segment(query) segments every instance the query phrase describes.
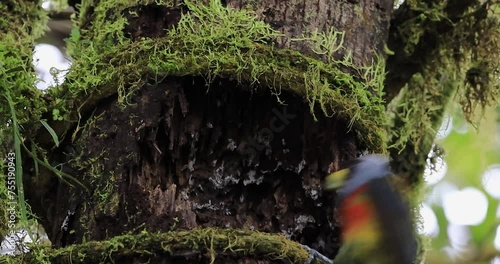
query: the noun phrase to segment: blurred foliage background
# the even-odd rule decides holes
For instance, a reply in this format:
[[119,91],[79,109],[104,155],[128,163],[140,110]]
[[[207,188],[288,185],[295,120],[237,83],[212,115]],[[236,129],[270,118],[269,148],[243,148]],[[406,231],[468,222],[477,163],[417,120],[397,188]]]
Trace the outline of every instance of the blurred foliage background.
[[443,148],[445,153],[443,157],[437,161],[436,171],[426,171],[426,180],[425,195],[421,212],[424,222],[423,232],[429,237],[430,245],[427,262],[432,263],[500,263],[500,258],[498,252],[500,248],[500,209],[499,205],[500,193],[500,106],[486,108],[485,113],[478,113],[479,124],[475,127],[464,120],[457,109],[450,109],[450,113],[445,119],[436,139],[436,143]]

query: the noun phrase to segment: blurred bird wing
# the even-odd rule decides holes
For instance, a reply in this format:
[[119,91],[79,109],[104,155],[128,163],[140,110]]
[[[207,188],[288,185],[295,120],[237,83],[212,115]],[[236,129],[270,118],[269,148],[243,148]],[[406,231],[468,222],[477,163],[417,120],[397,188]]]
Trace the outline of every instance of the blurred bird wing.
[[372,198],[382,230],[383,236],[383,244],[393,255],[395,263],[406,263],[410,264],[414,262],[416,258],[417,246],[414,230],[413,221],[411,220],[410,213],[400,194],[391,187],[386,178],[380,178],[370,182],[368,190],[369,194]]

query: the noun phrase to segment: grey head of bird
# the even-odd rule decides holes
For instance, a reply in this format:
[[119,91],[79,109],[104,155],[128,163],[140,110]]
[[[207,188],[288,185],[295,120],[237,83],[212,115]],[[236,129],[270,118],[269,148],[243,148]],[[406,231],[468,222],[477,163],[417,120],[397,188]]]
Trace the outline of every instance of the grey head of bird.
[[370,154],[361,157],[355,160],[349,168],[332,173],[326,177],[324,187],[325,190],[338,189],[338,194],[341,198],[346,196],[372,180],[385,177],[391,174],[388,158],[382,155]]

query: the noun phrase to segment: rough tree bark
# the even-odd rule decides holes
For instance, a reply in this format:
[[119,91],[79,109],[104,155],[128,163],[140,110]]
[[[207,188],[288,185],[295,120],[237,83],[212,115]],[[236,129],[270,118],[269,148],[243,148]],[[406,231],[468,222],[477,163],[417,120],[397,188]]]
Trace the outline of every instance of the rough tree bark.
[[[123,108],[116,105],[117,96],[111,95],[83,113],[79,126],[86,125],[73,142],[66,140],[62,146],[51,154],[61,157],[66,170],[86,181],[92,191],[87,193],[53,183],[49,190],[38,186],[27,193],[39,195],[29,198],[42,201],[39,208],[51,240],[57,247],[85,241],[108,239],[132,230],[145,229],[151,232],[200,227],[242,228],[272,233],[282,233],[294,240],[312,246],[332,258],[339,247],[337,223],[333,217],[333,200],[321,193],[321,180],[328,172],[339,169],[340,163],[354,158],[365,148],[348,129],[348,120],[320,116],[315,122],[308,104],[299,96],[286,90],[276,97],[266,85],[250,85],[249,80],[234,81],[235,75],[213,80],[207,90],[206,80],[198,76],[170,77],[155,84],[138,87],[129,105]],[[383,47],[387,34],[392,1],[335,2],[283,1],[252,4],[248,2],[226,1],[230,8],[256,10],[257,19],[269,22],[277,32],[285,33],[269,44],[281,49],[291,49],[326,60],[315,54],[305,41],[291,42],[292,38],[301,38],[314,31],[326,32],[332,28],[347,32],[344,41],[345,51],[352,51],[353,64],[367,67]],[[184,6],[175,4],[170,8],[151,4],[128,7],[138,13],[135,18],[125,13],[129,23],[124,30],[132,39],[165,37],[165,28],[175,27],[182,13],[191,11]],[[90,26],[99,11],[98,6],[106,3],[82,6],[81,28],[88,26],[89,31],[102,30]]]
[[[73,142],[67,139],[57,152],[67,153],[60,162],[66,163],[64,169],[81,179],[90,178],[86,183],[94,191],[87,193],[53,183],[50,191],[43,189],[29,191],[42,201],[40,215],[46,216],[44,223],[52,241],[59,247],[84,241],[108,239],[130,231],[144,229],[151,232],[200,227],[242,228],[272,233],[282,233],[294,240],[312,246],[333,258],[339,246],[337,223],[333,217],[333,200],[321,193],[321,180],[328,172],[339,169],[340,163],[354,158],[365,148],[349,130],[348,121],[325,117],[320,114],[315,122],[308,105],[301,96],[285,91],[275,97],[270,89],[262,85],[250,85],[249,80],[235,81],[236,75],[225,78],[215,78],[207,89],[205,79],[198,76],[169,77],[156,84],[139,87],[125,109],[116,105],[117,96],[111,95],[86,113],[81,113],[80,125],[87,123]],[[315,30],[326,32],[332,27],[347,32],[344,42],[347,50],[352,50],[353,62],[357,65],[368,65],[383,46],[387,35],[391,1],[334,2],[288,1],[250,3],[227,0],[226,4],[231,8],[256,10],[257,19],[268,22],[283,35],[275,39],[275,47],[296,50],[314,57],[319,57],[303,42],[291,42],[291,38],[300,38]],[[137,41],[142,37],[162,38],[166,33],[164,28],[175,27],[181,13],[190,11],[182,5],[169,8],[153,5],[129,6],[137,13],[137,17],[128,18],[127,34]],[[87,3],[81,25],[90,25],[97,12]],[[69,219],[67,229],[62,227],[64,221]],[[89,31],[101,29],[89,27]]]

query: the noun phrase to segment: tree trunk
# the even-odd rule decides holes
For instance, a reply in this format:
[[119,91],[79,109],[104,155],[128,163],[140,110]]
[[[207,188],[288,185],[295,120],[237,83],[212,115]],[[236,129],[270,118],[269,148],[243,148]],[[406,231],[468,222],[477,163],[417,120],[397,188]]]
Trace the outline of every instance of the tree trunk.
[[[82,113],[78,123],[68,127],[64,144],[49,155],[63,164],[63,171],[73,175],[91,189],[88,193],[79,188],[69,188],[62,182],[31,186],[33,207],[40,216],[52,242],[60,247],[92,240],[105,240],[124,233],[145,230],[152,232],[203,227],[214,227],[256,230],[269,233],[279,233],[333,257],[340,246],[338,224],[334,216],[334,197],[321,192],[321,182],[326,173],[339,169],[342,163],[358,156],[367,147],[350,130],[350,120],[336,116],[326,117],[317,106],[311,114],[310,105],[303,96],[278,86],[254,83],[238,76],[236,71],[231,75],[221,76],[209,80],[197,75],[159,76],[160,81],[139,86],[125,107],[116,102],[120,96],[112,93],[102,96]],[[267,1],[256,3],[249,1],[224,1],[228,8],[255,10],[258,19],[266,22],[283,34],[268,44],[280,49],[292,49],[329,63],[327,55],[315,52],[311,43],[292,40],[303,38],[315,30],[327,33],[332,27],[346,32],[342,50],[334,55],[339,60],[351,52],[353,66],[368,66],[385,44],[392,0],[351,2],[337,1]],[[112,4],[101,0],[94,5],[82,5],[80,19],[81,37],[92,39],[100,28],[91,27],[98,17],[110,24],[123,17],[129,20],[124,33],[135,42],[149,37],[155,39],[168,37],[165,29],[175,28],[181,16],[194,11],[184,4],[162,5],[132,5],[104,12],[98,7]],[[175,261],[170,255],[165,261]],[[219,5],[212,1],[211,7]]]
[[264,21],[285,35],[275,41],[276,46],[280,48],[288,48],[299,51],[310,56],[317,57],[317,53],[311,51],[311,46],[304,42],[290,41],[294,38],[301,38],[316,30],[320,32],[328,32],[332,27],[338,31],[345,32],[344,50],[335,55],[339,57],[344,56],[346,51],[352,52],[354,64],[360,66],[369,66],[377,54],[381,54],[388,38],[388,30],[393,4],[392,0],[382,0],[372,1],[366,0],[336,1],[332,0],[324,1],[301,1],[297,0],[287,1],[268,0],[264,1],[233,0],[224,1],[228,7],[240,9],[247,8],[256,12],[258,19]]
[[[63,171],[74,176],[91,190],[70,188],[64,183],[32,181],[30,187],[32,205],[55,245],[62,246],[93,240],[105,240],[129,232],[135,233],[144,230],[156,232],[203,227],[215,227],[256,230],[268,233],[280,233],[291,239],[312,247],[333,258],[340,245],[338,223],[335,219],[334,197],[321,191],[322,178],[329,172],[339,169],[342,163],[359,155],[367,147],[350,129],[350,120],[336,116],[326,117],[317,106],[312,109],[304,96],[277,86],[254,83],[249,79],[239,78],[236,70],[233,75],[206,79],[206,75],[156,76],[162,80],[141,84],[123,108],[120,91],[99,96],[99,101],[79,112],[79,121],[66,126],[66,136],[63,144],[48,156],[63,163]],[[331,58],[316,51],[310,42],[293,40],[306,37],[316,30],[327,33],[333,28],[346,32],[342,50],[333,55],[338,61],[351,52],[353,67],[369,66],[384,46],[387,37],[392,1],[369,1],[222,1],[227,8],[254,10],[258,19],[266,22],[283,34],[267,44],[279,49],[292,49],[328,63]],[[120,17],[129,20],[123,34],[135,42],[146,38],[159,39],[168,37],[168,30],[176,27],[181,16],[195,11],[180,3],[165,5],[129,5],[101,13],[111,2],[98,1],[80,8],[80,36],[94,42],[100,28],[93,28],[96,19],[105,18],[111,23]],[[246,262],[220,257],[219,263],[262,263],[249,257]],[[164,255],[153,260],[171,264],[179,257]],[[207,256],[201,252],[195,259],[204,262]],[[132,264],[141,259],[128,259]],[[212,1],[211,7],[219,5]]]

